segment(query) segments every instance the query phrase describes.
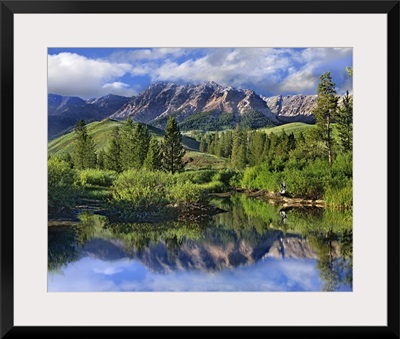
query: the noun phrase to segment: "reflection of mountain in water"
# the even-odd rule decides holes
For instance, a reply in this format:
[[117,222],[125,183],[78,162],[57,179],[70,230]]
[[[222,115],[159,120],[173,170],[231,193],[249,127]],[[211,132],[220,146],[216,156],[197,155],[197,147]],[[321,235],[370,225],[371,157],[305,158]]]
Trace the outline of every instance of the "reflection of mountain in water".
[[352,286],[352,235],[351,214],[327,210],[311,210],[295,209],[287,212],[287,223],[281,224],[277,208],[267,203],[240,195],[215,202],[228,212],[215,215],[213,219],[199,223],[188,222],[138,223],[109,223],[107,218],[95,215],[86,218],[78,225],[67,227],[63,226],[49,227],[48,234],[48,247],[49,271],[59,273],[70,263],[88,257],[108,262],[117,261],[124,258],[130,258],[143,264],[147,269],[157,273],[182,272],[217,272],[223,270],[232,270],[241,266],[252,265],[261,260],[270,260],[270,258],[291,259],[314,259],[316,267],[323,282],[322,290],[331,291],[338,290],[343,283]]
[[133,246],[127,249],[123,241],[94,238],[86,242],[80,253],[80,257],[87,256],[109,261],[115,260],[125,257],[133,258],[141,262],[152,271],[164,273],[181,270],[197,270],[210,272],[233,268],[243,265],[255,264],[258,260],[270,257],[279,258],[317,258],[317,254],[313,249],[309,241],[294,234],[283,235],[282,231],[274,230],[258,236],[257,241],[241,239],[235,239],[222,242],[218,240],[183,240],[179,245],[172,239],[164,239],[140,249]]

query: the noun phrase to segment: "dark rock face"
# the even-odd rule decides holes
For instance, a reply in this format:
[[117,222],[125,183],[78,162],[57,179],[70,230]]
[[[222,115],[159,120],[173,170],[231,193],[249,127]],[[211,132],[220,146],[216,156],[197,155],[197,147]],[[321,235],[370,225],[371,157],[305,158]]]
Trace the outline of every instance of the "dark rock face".
[[76,122],[82,119],[88,122],[102,120],[110,115],[127,103],[130,99],[122,96],[110,95],[95,99],[84,100],[77,97],[67,97],[54,94],[48,94],[48,136],[50,139],[59,133],[69,129],[72,129]]

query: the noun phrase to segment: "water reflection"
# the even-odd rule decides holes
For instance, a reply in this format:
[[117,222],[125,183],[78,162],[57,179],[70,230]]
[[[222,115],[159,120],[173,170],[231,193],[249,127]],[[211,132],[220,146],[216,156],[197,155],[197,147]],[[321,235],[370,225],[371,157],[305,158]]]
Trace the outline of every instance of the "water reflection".
[[352,289],[352,239],[351,214],[319,209],[285,209],[285,222],[282,222],[282,210],[259,200],[249,199],[242,194],[226,199],[218,199],[212,202],[228,212],[215,215],[212,219],[201,223],[187,222],[145,223],[109,223],[105,217],[85,215],[79,225],[67,227],[49,227],[49,290],[81,291],[118,290],[230,291],[234,290],[261,291],[299,291],[308,290],[335,291]]

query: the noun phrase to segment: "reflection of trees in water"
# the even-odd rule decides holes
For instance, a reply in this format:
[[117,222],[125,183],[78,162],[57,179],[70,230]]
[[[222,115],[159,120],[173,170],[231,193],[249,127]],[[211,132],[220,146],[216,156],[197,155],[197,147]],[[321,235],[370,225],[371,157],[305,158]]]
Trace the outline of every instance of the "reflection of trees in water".
[[138,252],[142,252],[151,246],[156,244],[161,241],[165,243],[171,255],[180,248],[184,240],[199,240],[208,226],[190,222],[176,222],[170,221],[163,223],[120,223],[106,224],[105,227],[112,233],[114,237],[123,241],[124,246],[128,253]]
[[62,274],[62,267],[79,259],[79,252],[86,242],[92,239],[97,234],[101,233],[107,218],[101,216],[88,214],[82,214],[80,217],[81,221],[78,225],[64,226],[53,226],[48,228],[48,268],[50,272]]
[[69,227],[55,226],[48,229],[48,271],[55,273],[62,273],[61,269],[65,265],[78,259],[78,254],[78,233],[76,227]]
[[[241,197],[235,197],[235,203],[231,210],[231,214],[223,214],[219,216],[225,227],[233,228],[240,237],[248,237],[250,233],[242,234],[243,229],[249,230],[255,228],[261,234],[265,234],[269,228],[280,228],[285,234],[289,232],[300,235],[309,240],[318,256],[317,265],[323,285],[322,289],[326,291],[337,291],[343,284],[352,286],[352,211],[339,211],[317,208],[283,208],[279,210],[274,206],[259,200]],[[285,223],[282,221],[283,214]]]
[[315,234],[310,237],[310,240],[318,253],[317,268],[319,271],[320,277],[323,282],[322,291],[338,291],[342,285],[347,285],[352,286],[352,231],[345,231],[339,234],[330,230],[325,233]]
[[[159,244],[165,246],[170,262],[178,257],[184,243],[191,248],[204,249],[204,245],[212,244],[224,250],[225,245],[235,244],[229,255],[233,255],[239,250],[237,245],[241,242],[245,242],[249,249],[253,250],[253,256],[255,260],[263,256],[279,232],[297,234],[303,238],[308,239],[318,255],[317,265],[323,284],[323,290],[331,291],[339,289],[342,284],[352,284],[352,222],[351,213],[341,213],[324,209],[284,209],[287,220],[285,225],[279,225],[280,214],[278,208],[260,200],[247,198],[243,194],[222,200],[221,206],[228,212],[215,215],[213,219],[205,222],[182,222],[170,221],[162,223],[109,223],[105,217],[94,215],[85,215],[81,217],[82,222],[77,227],[55,227],[49,228],[49,244],[48,263],[49,271],[60,272],[63,265],[78,259],[80,249],[93,237],[107,239],[113,242],[129,256],[139,255]],[[204,254],[204,261],[208,257]]]

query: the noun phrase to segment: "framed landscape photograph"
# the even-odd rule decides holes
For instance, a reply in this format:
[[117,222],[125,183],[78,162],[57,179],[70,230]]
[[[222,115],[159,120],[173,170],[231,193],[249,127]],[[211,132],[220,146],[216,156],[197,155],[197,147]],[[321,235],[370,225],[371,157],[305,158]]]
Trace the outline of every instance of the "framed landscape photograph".
[[1,298],[1,336],[63,334],[73,337],[115,338],[145,334],[187,336],[195,333],[224,335],[294,337],[335,337],[341,335],[399,338],[399,224],[398,211],[399,133],[399,1],[285,1],[219,2],[224,11],[216,11],[205,1],[174,2],[170,1],[60,1],[38,2],[1,1],[2,149]]

